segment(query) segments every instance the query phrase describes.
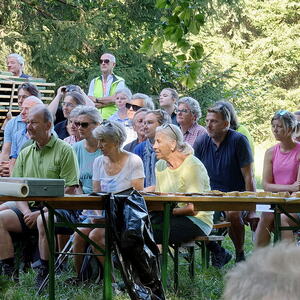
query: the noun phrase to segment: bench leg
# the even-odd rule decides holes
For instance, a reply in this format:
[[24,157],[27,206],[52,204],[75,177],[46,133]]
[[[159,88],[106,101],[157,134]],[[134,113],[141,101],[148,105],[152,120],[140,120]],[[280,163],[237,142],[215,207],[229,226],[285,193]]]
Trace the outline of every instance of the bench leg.
[[176,244],[174,247],[174,289],[176,293],[178,290],[178,284],[179,276],[178,278],[179,264],[179,248]]
[[194,247],[189,247],[188,252],[189,250],[189,271],[190,277],[193,281],[194,280],[195,274],[195,247],[193,246]]

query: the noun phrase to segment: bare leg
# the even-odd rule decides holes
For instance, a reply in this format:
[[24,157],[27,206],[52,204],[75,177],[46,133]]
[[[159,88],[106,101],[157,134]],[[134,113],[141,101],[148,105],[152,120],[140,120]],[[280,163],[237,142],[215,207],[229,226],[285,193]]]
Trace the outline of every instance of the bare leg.
[[271,232],[273,231],[274,225],[274,214],[270,212],[263,212],[261,215],[260,220],[257,227],[255,238],[255,248],[263,247],[267,246],[270,242],[271,236]]
[[[284,226],[296,226],[297,224],[290,219],[290,218],[283,214],[281,216],[281,225]],[[291,230],[283,230],[281,233],[283,239],[287,240],[291,242],[295,241],[294,240],[293,231]],[[299,219],[299,216],[296,214],[291,214],[295,219]]]
[[9,209],[8,210],[2,211],[0,213],[0,260],[1,260],[14,257],[14,250],[12,240],[10,235],[9,232],[21,232],[22,230],[21,225],[17,216],[15,212]]
[[236,255],[243,253],[244,249],[244,243],[245,233],[244,224],[241,216],[241,212],[231,211],[226,211],[227,219],[231,224],[229,231],[229,235],[235,247]]
[[[75,232],[74,236],[73,247],[73,252],[76,253],[84,253],[87,244],[85,240],[77,233]],[[81,255],[75,255],[74,257],[75,269],[78,276],[79,274],[81,269],[83,258],[83,256]],[[92,230],[91,228],[78,228],[83,234],[88,235]]]
[[[100,247],[104,249],[105,245],[105,229],[103,228],[94,228],[89,235],[89,238],[99,245]],[[105,257],[103,256],[97,256],[97,258],[103,267],[104,264],[104,261]],[[93,252],[96,254],[101,254],[98,250],[93,247]]]

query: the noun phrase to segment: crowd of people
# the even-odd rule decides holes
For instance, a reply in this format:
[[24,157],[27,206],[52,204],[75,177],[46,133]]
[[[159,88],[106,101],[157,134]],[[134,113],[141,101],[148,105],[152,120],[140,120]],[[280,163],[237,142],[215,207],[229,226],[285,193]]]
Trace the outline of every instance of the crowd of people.
[[[225,192],[236,191],[256,191],[253,167],[254,149],[252,137],[246,127],[239,123],[233,105],[226,101],[219,101],[207,110],[204,127],[197,123],[202,116],[199,101],[190,97],[179,97],[177,91],[171,88],[164,88],[159,95],[159,106],[157,110],[151,97],[141,93],[132,94],[121,77],[113,73],[117,58],[106,52],[100,59],[100,76],[91,81],[87,95],[78,85],[69,85],[58,88],[56,96],[47,107],[41,100],[41,95],[33,83],[22,83],[18,89],[18,103],[21,114],[7,122],[4,132],[4,141],[0,158],[0,175],[18,177],[57,178],[65,180],[65,194],[89,194],[93,192],[118,192],[133,187],[139,191],[153,191],[171,193],[196,193],[217,190]],[[300,126],[298,122],[299,114],[281,110],[274,114],[271,124],[274,137],[279,143],[266,151],[263,174],[264,190],[273,192],[286,191],[292,193],[300,190],[299,167],[300,146],[297,140]],[[43,223],[37,204],[24,202],[8,202],[0,204],[0,259],[2,267],[2,274],[14,280],[18,281],[18,269],[16,265],[15,251],[11,233],[37,233],[40,262],[37,274],[36,283],[39,287],[49,272],[49,252]],[[244,244],[246,223],[256,232],[256,248],[269,244],[274,218],[272,213],[266,212],[259,218],[254,211],[246,212],[226,211],[226,219],[231,222],[229,234],[235,248],[235,262],[245,261]],[[210,235],[213,224],[213,211],[196,211],[192,203],[184,204],[179,203],[172,211],[170,234],[170,243],[187,242],[198,236]],[[231,260],[232,254],[215,242],[210,242],[206,245],[211,252],[213,267],[221,268]],[[7,56],[8,70],[20,77],[28,76],[23,73],[24,60],[17,54]],[[58,210],[70,223],[93,222],[93,218],[77,210]],[[79,228],[92,240],[103,247],[105,242],[105,229]],[[87,244],[78,233],[74,236],[74,251],[83,253]],[[73,233],[68,228],[58,227],[58,247],[64,244],[65,236]],[[162,217],[158,212],[151,212],[152,223],[162,223]],[[82,256],[75,256],[75,267],[78,276],[81,267]],[[157,244],[161,243],[162,233],[155,228],[154,237]],[[282,223],[293,225],[293,221],[282,215]],[[287,231],[283,237],[292,241],[292,232]],[[96,211],[99,216],[105,216],[104,211]],[[103,264],[103,256],[98,256],[100,263]],[[300,214],[294,214],[296,220]]]

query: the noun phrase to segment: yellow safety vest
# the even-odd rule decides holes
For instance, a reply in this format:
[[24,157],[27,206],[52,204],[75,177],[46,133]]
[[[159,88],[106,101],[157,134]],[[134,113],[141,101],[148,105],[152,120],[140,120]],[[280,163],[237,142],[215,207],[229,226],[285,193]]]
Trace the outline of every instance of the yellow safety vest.
[[[100,77],[95,78],[94,89],[94,97],[99,98],[104,97],[103,87],[102,80],[102,76],[98,76]],[[111,104],[107,106],[99,109],[103,119],[107,119],[117,111],[117,108],[115,104]],[[115,94],[117,86],[120,81],[124,81],[124,79],[120,77],[113,74],[112,73],[113,79],[113,81],[110,88],[109,95],[109,96],[113,96]]]

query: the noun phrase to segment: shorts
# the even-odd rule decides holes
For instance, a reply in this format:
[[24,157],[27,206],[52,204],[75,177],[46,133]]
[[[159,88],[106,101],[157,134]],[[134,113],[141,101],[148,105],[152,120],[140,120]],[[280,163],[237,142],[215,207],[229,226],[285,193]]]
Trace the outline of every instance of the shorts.
[[[177,244],[187,242],[192,240],[198,236],[206,236],[206,234],[194,223],[186,216],[175,216],[171,215],[170,218],[170,227],[169,244]],[[161,245],[163,236],[162,228],[163,218],[162,213],[158,212],[151,212],[151,223],[159,226],[161,228],[155,228],[153,231],[155,242]]]
[[[59,210],[54,210],[59,213],[60,216],[57,216],[56,217],[56,222],[62,222],[65,220],[61,217],[62,215],[68,222],[69,223],[73,224],[75,223],[79,223],[79,217],[76,211],[71,210],[57,209]],[[15,207],[16,208],[12,208],[12,209],[16,214],[18,218],[21,225],[22,231],[22,232],[26,233],[34,231],[38,231],[36,227],[31,229],[26,224],[24,220],[24,216],[22,212],[19,209]],[[74,230],[70,228],[64,227],[56,227],[55,225],[55,233],[58,234],[62,234],[69,235],[73,234]],[[33,212],[39,210],[39,208],[33,207],[29,209]]]

